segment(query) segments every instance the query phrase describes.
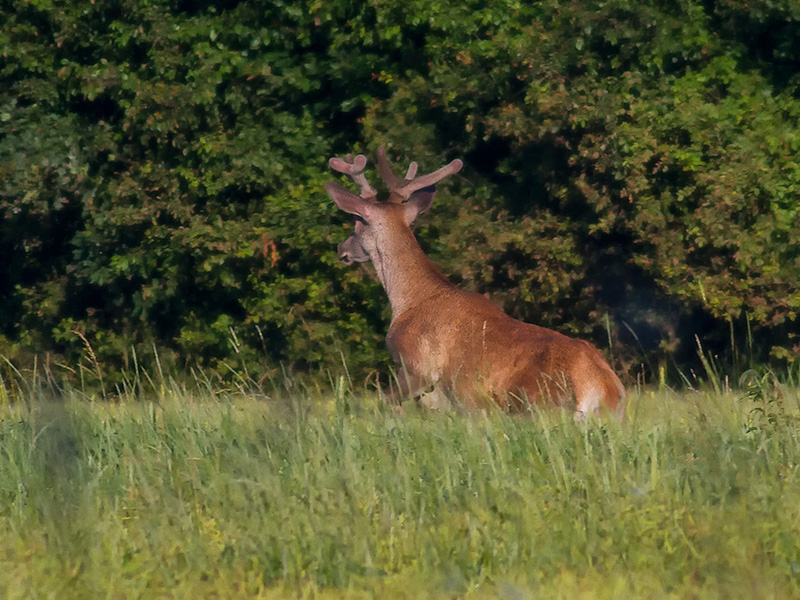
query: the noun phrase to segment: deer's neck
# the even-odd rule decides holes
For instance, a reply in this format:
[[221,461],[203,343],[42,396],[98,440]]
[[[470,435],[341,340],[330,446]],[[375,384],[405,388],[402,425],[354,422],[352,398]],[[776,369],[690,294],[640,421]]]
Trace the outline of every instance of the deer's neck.
[[453,286],[427,256],[426,256],[409,229],[378,244],[376,255],[371,257],[379,279],[388,295],[394,317],[419,303],[431,298]]

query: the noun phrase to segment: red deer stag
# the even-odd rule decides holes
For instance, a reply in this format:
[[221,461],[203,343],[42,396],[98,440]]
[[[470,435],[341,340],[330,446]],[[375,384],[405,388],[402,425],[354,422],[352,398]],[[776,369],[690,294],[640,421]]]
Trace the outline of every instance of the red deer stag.
[[[422,251],[410,228],[411,223],[433,203],[435,183],[461,170],[462,162],[458,159],[428,175],[416,177],[417,164],[412,161],[404,179],[395,177],[382,147],[378,151],[378,169],[390,192],[387,202],[380,202],[365,176],[366,156],[331,158],[329,164],[335,170],[348,176],[361,189],[358,195],[333,182],[326,183],[326,190],[340,209],[355,216],[354,233],[338,247],[338,258],[347,264],[371,261],[388,296],[392,311],[392,319],[387,338],[387,345],[399,369],[397,376],[399,400],[417,397],[430,388],[470,408],[479,407],[488,397],[507,409],[522,409],[527,402],[543,398],[561,404],[574,396],[576,419],[595,413],[601,408],[621,410],[625,394],[623,385],[596,348],[587,342],[571,338],[551,330],[511,318],[496,307],[485,296],[455,288]],[[420,399],[427,404],[437,404],[432,393]]]

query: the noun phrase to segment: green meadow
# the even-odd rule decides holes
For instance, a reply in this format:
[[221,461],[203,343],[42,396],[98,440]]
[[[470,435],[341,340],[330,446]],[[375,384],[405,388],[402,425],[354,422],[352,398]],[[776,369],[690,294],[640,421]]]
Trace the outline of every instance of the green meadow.
[[354,394],[344,378],[327,390],[297,387],[276,392],[224,390],[163,380],[101,400],[80,390],[53,390],[41,382],[0,385],[0,588],[5,598],[785,598],[800,597],[800,392],[796,381],[753,374],[740,390],[633,390],[625,417],[574,423],[569,412],[547,407],[517,417],[500,412],[436,414],[412,407],[400,412],[385,408],[377,394]]

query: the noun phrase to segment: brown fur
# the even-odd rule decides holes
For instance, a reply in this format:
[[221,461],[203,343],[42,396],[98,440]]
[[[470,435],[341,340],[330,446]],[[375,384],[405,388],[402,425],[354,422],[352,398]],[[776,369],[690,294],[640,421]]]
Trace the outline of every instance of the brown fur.
[[469,408],[480,407],[487,398],[508,409],[519,410],[529,402],[543,400],[560,403],[575,396],[577,417],[593,413],[600,407],[621,410],[625,394],[622,384],[597,349],[587,342],[569,337],[548,329],[514,319],[501,311],[482,295],[462,290],[451,284],[421,250],[410,228],[410,222],[430,205],[434,195],[427,191],[424,198],[412,196],[404,205],[398,202],[380,203],[357,196],[338,186],[330,184],[326,187],[339,207],[362,218],[353,235],[339,246],[339,257],[347,262],[371,261],[392,305],[392,319],[386,343],[399,368],[397,393],[402,397],[416,397],[432,385]]

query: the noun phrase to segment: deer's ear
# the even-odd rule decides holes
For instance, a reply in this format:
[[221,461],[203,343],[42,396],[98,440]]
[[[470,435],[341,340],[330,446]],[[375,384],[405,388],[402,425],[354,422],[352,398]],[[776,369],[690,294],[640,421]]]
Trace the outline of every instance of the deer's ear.
[[333,182],[329,182],[325,184],[325,189],[340,209],[347,213],[357,215],[365,220],[369,219],[372,207],[371,202],[351,192],[345,188]]
[[417,216],[427,211],[431,206],[435,196],[435,186],[431,185],[412,194],[408,201],[403,204],[404,210],[404,216],[406,221],[409,225],[415,220]]

